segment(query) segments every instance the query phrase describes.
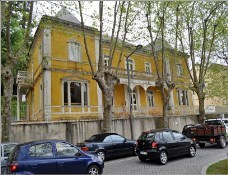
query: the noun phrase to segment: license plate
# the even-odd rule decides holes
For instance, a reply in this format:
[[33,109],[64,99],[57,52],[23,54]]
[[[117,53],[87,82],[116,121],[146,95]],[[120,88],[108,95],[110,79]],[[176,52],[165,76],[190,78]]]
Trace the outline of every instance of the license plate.
[[141,151],[140,150],[140,154],[145,155],[147,155],[147,152]]

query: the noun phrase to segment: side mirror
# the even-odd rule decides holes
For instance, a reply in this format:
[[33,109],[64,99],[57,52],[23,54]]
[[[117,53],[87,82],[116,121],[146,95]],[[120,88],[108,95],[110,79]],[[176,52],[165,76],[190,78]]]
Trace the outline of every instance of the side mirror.
[[127,141],[126,137],[123,142],[127,142]]

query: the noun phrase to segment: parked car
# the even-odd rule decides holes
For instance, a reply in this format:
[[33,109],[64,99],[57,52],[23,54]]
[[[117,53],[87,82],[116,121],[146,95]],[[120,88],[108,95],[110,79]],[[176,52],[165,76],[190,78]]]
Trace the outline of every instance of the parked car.
[[105,133],[101,134],[97,134],[92,136],[88,139],[84,141],[85,142],[77,145],[80,146],[82,150],[89,152],[93,154],[97,154],[104,162],[105,159],[117,157],[127,155],[136,155],[135,150],[136,146],[136,142],[133,140],[126,139],[126,138],[116,133]]
[[6,164],[9,154],[13,151],[14,147],[19,143],[15,143],[9,142],[7,143],[1,143],[0,145],[1,153],[0,157],[1,163],[1,172],[4,173],[6,168]]
[[72,144],[62,140],[45,140],[43,141],[36,141],[20,144],[15,147],[13,151],[10,155],[7,164],[7,173],[12,174],[10,173],[17,174],[101,174],[103,171],[104,165],[103,161],[99,159],[96,155],[92,155],[84,152]]
[[138,158],[142,161],[146,161],[146,159],[153,159],[158,160],[160,164],[164,165],[167,163],[168,159],[174,157],[178,156],[187,155],[191,157],[194,157],[196,153],[196,145],[193,141],[177,131],[169,129],[159,129],[157,130],[151,130],[143,132],[141,134],[137,140],[137,146],[136,151]]

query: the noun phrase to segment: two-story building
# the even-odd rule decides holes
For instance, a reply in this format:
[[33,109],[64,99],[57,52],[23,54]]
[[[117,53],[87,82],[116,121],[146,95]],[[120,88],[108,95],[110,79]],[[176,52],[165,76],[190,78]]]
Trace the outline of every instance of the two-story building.
[[[36,31],[29,55],[28,69],[27,72],[19,72],[17,81],[18,85],[18,97],[21,91],[25,89],[27,105],[26,119],[30,121],[49,121],[79,119],[98,118],[102,118],[103,106],[102,93],[95,80],[92,79],[92,75],[86,54],[83,35],[81,25],[78,19],[77,19],[64,8],[54,17],[50,16],[43,16]],[[162,115],[162,99],[160,90],[157,88],[155,83],[157,79],[156,69],[154,59],[150,52],[150,48],[146,47],[135,52],[129,59],[131,96],[133,100],[129,100],[128,91],[127,64],[125,56],[132,52],[133,45],[127,43],[124,49],[122,59],[119,70],[117,75],[120,79],[120,83],[115,86],[113,100],[113,117],[125,117],[129,116],[129,109],[130,103],[132,103],[134,116],[158,116]],[[188,56],[184,53],[178,52],[176,55],[170,46],[166,46],[166,69],[170,76],[172,71],[174,72],[175,87],[171,95],[169,115],[195,114],[192,98],[192,92],[188,88],[190,81],[184,60]],[[91,56],[93,65],[95,70],[97,69],[99,54],[99,31],[91,27],[85,26],[86,37],[88,44],[89,52]],[[103,41],[103,51],[104,65],[108,65],[109,43],[106,37]],[[117,66],[118,60],[121,48],[117,48],[113,61],[113,71]],[[20,116],[20,99],[18,98],[18,120],[24,116]],[[157,43],[157,51],[160,55],[159,43]],[[161,68],[161,58],[159,64]]]

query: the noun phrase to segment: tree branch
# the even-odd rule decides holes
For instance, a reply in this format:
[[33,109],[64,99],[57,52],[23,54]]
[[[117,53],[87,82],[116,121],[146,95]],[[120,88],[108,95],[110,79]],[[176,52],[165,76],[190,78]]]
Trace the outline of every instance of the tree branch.
[[33,8],[34,1],[31,1],[29,11],[29,15],[28,22],[25,33],[24,41],[21,47],[16,53],[17,53],[15,57],[16,62],[24,51],[26,47],[26,45],[28,42],[31,29],[32,20]]
[[89,63],[92,73],[93,76],[94,74],[94,68],[93,67],[91,58],[89,54],[88,47],[86,39],[85,29],[83,17],[82,10],[81,2],[79,1],[78,0],[79,5],[81,20],[81,24],[83,32],[84,42],[86,53]]
[[118,4],[117,0],[115,3],[114,12],[114,20],[112,29],[112,33],[110,45],[109,52],[109,58],[108,67],[110,71],[111,69],[111,67],[113,58],[111,56],[112,51],[113,47],[113,42],[115,30],[116,23],[117,11],[117,2]]
[[103,66],[104,68],[103,61],[103,40],[102,42],[103,34],[103,1],[100,1],[99,4],[99,10],[100,26],[100,33],[99,48],[99,55],[98,68],[98,72],[104,71],[103,70]]

